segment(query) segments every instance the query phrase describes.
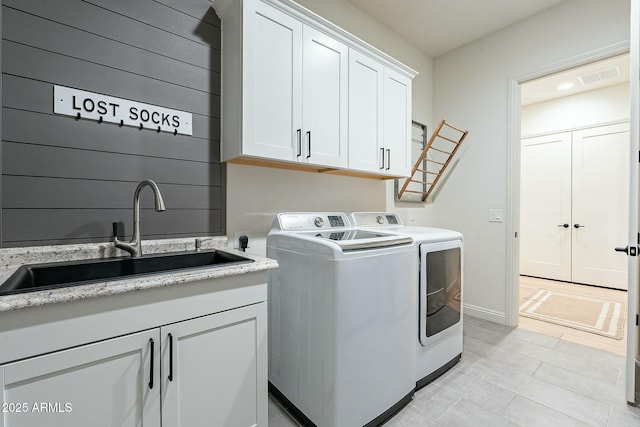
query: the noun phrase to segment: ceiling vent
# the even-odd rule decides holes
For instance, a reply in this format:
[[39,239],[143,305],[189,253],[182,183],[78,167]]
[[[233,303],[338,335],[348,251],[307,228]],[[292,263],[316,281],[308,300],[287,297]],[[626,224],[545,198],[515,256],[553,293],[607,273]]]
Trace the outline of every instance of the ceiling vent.
[[620,76],[621,74],[620,68],[617,66],[612,68],[606,69],[598,72],[586,74],[578,77],[580,81],[583,85],[588,85],[600,81]]

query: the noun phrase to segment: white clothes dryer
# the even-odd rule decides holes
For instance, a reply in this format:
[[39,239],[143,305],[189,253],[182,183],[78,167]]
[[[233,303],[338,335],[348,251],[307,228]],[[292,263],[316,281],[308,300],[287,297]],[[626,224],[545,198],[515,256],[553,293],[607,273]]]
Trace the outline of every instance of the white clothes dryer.
[[414,264],[419,277],[414,284],[414,290],[417,294],[417,333],[413,339],[417,355],[416,362],[416,389],[423,387],[455,365],[461,358],[463,347],[463,237],[461,233],[445,229],[411,226],[403,226],[399,214],[387,212],[353,212],[350,217],[354,226],[372,230],[380,230],[406,234],[414,239]]
[[415,387],[415,352],[412,339],[417,332],[415,321],[415,296],[413,284],[417,279],[413,256],[413,240],[407,235],[379,230],[363,230],[352,227],[345,213],[280,213],[267,237],[267,256],[277,260],[280,268],[269,272],[268,295],[269,319],[269,373],[270,391],[306,426],[331,427],[378,426],[411,400]]

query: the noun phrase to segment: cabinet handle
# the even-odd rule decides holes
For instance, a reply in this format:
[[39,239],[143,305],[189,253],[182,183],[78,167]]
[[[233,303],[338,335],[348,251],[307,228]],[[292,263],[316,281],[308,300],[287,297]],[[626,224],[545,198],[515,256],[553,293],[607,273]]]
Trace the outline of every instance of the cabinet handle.
[[577,223],[575,225],[574,223],[574,228],[579,229],[579,228],[583,228],[586,226],[582,225],[581,225]]
[[559,224],[557,225],[558,227],[569,228],[569,224],[567,223],[563,223],[565,224]]
[[168,379],[171,383],[173,380],[173,337],[171,333],[168,334],[169,346],[169,370]]
[[387,153],[387,165],[386,170],[389,170],[390,168],[390,149],[386,149]]
[[307,154],[306,157],[307,159],[311,157],[311,131],[307,131],[306,134],[307,134],[308,148]]
[[385,169],[385,161],[384,148],[380,148],[381,153],[381,157],[382,163],[380,167],[381,171],[383,169]]
[[150,375],[149,384],[148,382],[149,389],[153,389],[153,385],[154,385],[153,381],[154,377],[154,341],[151,337],[149,340],[151,356],[150,359]]
[[301,129],[298,129],[297,132],[297,157],[300,157],[301,155],[301,142],[302,144],[301,137]]

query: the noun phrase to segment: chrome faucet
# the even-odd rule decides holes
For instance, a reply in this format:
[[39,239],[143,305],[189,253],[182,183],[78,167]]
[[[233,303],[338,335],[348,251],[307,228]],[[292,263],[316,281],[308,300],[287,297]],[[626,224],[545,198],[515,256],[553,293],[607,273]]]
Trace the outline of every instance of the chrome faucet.
[[132,239],[128,242],[120,242],[114,232],[114,241],[115,247],[126,251],[133,257],[137,257],[142,255],[142,248],[140,234],[140,193],[145,186],[149,186],[153,190],[155,197],[155,209],[158,213],[166,210],[166,208],[161,193],[157,185],[153,180],[145,179],[139,183],[134,193],[133,211],[133,228]]

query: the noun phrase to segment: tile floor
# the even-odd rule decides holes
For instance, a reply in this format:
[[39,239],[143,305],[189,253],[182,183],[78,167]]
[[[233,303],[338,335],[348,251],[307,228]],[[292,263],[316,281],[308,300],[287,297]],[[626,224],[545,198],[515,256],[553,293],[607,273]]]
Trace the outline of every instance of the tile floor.
[[[512,426],[535,427],[574,426],[614,427],[640,426],[640,409],[626,405],[624,389],[624,357],[557,338],[518,328],[511,328],[465,315],[464,351],[461,361],[452,369],[435,381],[416,393],[412,402],[387,423],[386,427],[427,427],[431,426],[462,427],[489,427]],[[299,425],[271,398],[269,404],[269,427],[294,427]]]

